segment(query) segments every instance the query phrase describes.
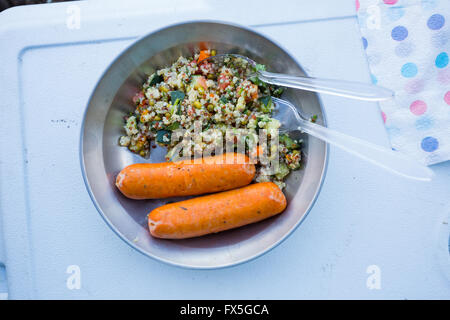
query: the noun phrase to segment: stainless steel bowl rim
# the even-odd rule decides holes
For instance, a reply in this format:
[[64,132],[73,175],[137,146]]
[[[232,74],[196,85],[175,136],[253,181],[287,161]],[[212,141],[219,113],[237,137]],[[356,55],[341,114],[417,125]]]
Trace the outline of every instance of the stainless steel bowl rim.
[[[253,260],[269,252],[286,240],[301,224],[306,218],[317,200],[320,193],[327,173],[329,157],[329,145],[326,143],[325,154],[325,159],[320,181],[315,195],[301,219],[281,238],[275,242],[269,247],[253,255],[235,262],[231,263],[213,266],[191,266],[174,262],[170,260],[150,254],[137,246],[123,235],[112,223],[106,216],[97,201],[94,195],[86,175],[86,171],[83,154],[83,135],[85,127],[85,121],[89,106],[92,99],[100,82],[119,58],[127,53],[134,46],[139,42],[153,34],[172,27],[195,23],[215,23],[227,25],[243,29],[257,34],[273,43],[281,49],[294,61],[299,65],[298,61],[281,45],[272,39],[268,39],[266,36],[251,28],[234,23],[217,20],[200,19],[202,20],[192,20],[171,24],[157,29],[139,38],[128,46],[118,55],[111,61],[102,73],[92,91],[89,98],[83,114],[83,120],[80,129],[79,149],[80,167],[84,183],[90,197],[95,207],[102,218],[111,229],[126,243],[131,247],[147,257],[163,262],[170,265],[187,269],[191,269],[206,270],[227,268],[239,265]],[[322,112],[323,124],[326,125],[327,121],[326,115],[320,95],[316,95]]]

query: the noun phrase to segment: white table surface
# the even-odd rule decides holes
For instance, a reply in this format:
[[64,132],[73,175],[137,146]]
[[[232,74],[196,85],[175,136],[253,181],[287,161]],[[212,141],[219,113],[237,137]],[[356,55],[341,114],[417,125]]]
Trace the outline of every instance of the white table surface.
[[[415,182],[394,176],[330,146],[329,168],[318,201],[302,225],[282,244],[267,254],[251,262],[225,269],[204,271],[178,268],[145,257],[121,241],[105,224],[91,202],[82,179],[78,156],[78,143],[83,112],[92,89],[102,72],[117,54],[142,35],[172,23],[196,19],[216,19],[248,25],[275,40],[293,54],[311,76],[370,82],[370,78],[355,14],[354,0],[274,1],[103,1],[99,0],[12,8],[0,14],[0,210],[0,260],[5,268],[0,268],[0,298],[81,298],[212,299],[283,299],[320,298],[405,299],[424,298],[429,299],[450,298],[450,262],[448,247],[450,200],[450,162],[433,166],[436,176],[431,183]],[[389,145],[377,104],[321,95],[329,126],[385,146]],[[70,290],[66,285],[69,265],[80,266],[82,288]],[[66,20],[74,4],[81,10],[81,29],[67,29]],[[379,266],[381,289],[369,289],[367,268],[372,265]]]

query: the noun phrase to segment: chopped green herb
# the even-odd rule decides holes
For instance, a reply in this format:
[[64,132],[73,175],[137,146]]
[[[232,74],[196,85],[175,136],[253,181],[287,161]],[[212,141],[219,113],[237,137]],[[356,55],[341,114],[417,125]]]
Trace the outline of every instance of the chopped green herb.
[[286,177],[289,173],[290,171],[288,167],[284,162],[280,162],[279,165],[278,169],[275,175],[277,179],[281,180]]
[[271,96],[265,96],[258,99],[261,103],[261,111],[265,113],[269,113],[273,110],[272,109],[273,104]]
[[257,117],[256,130],[258,130],[262,128],[259,125],[260,122],[264,122],[265,123],[269,122],[269,119],[265,117]]
[[207,131],[211,126],[211,122],[208,122],[206,126],[204,127],[202,131]]
[[280,97],[284,91],[284,88],[280,87],[278,87],[273,91],[272,95],[276,97]]
[[261,64],[256,64],[255,69],[258,71],[265,71],[266,69],[265,65]]
[[167,130],[171,130],[172,131],[178,129],[180,127],[180,123],[179,122],[175,122],[166,127]]
[[154,73],[150,81],[149,86],[152,86],[157,84],[163,81],[164,80],[162,76],[157,74],[158,73]]
[[294,140],[289,137],[288,135],[284,134],[283,134],[279,136],[279,141],[283,144],[290,150],[297,149],[300,147],[298,143]]
[[224,96],[223,96],[219,99],[222,103],[226,104],[228,101],[228,99]]
[[157,133],[156,137],[156,141],[163,144],[169,144],[171,139],[171,132],[166,130],[158,130]]
[[256,86],[266,88],[267,84],[261,81],[257,76],[254,76],[248,79],[252,82],[252,83],[258,85]]
[[181,91],[171,91],[169,92],[171,101],[174,105],[180,102],[184,99],[185,95],[185,93]]

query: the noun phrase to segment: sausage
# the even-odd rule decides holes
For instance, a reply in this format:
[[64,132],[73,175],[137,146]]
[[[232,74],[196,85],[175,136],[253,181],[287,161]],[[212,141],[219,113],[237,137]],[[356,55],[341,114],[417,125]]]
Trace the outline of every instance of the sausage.
[[227,153],[222,155],[207,157],[200,159],[190,160],[186,160],[175,162],[134,164],[126,167],[119,173],[116,179],[116,185],[123,195],[132,199],[154,199],[181,196],[197,195],[222,191],[236,188],[247,185],[252,181],[255,175],[255,167],[246,155],[237,153]]
[[195,237],[218,232],[238,227],[265,219],[280,213],[286,208],[286,199],[282,191],[273,182],[261,182],[237,189],[168,204],[159,207],[150,212],[148,216],[148,224],[151,235],[158,238],[173,239],[179,239]]

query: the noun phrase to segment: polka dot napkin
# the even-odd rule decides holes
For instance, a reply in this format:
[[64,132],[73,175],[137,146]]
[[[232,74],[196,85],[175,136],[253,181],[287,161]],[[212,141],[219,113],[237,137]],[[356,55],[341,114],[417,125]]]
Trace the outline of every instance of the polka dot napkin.
[[357,13],[362,35],[362,44],[366,53],[373,83],[392,89],[397,93],[394,100],[380,103],[383,118],[393,149],[403,152],[429,165],[445,161],[450,159],[450,67],[449,63],[450,47],[450,0],[356,0]]

